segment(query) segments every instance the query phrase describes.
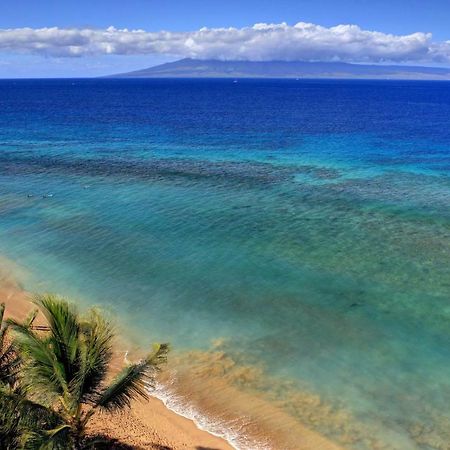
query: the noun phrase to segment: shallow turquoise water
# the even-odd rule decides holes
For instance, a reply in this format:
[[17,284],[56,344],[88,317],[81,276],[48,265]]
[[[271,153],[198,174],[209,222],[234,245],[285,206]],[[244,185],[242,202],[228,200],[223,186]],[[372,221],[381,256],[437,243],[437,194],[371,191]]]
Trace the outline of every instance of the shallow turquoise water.
[[[170,340],[176,349],[209,349],[213,340],[223,337],[226,351],[253,364],[264,364],[269,375],[281,380],[292,379],[330,404],[348,411],[389,448],[447,448],[450,395],[450,184],[449,85],[444,83],[307,83],[293,86],[286,81],[247,81],[236,91],[224,81],[80,81],[74,86],[68,81],[2,82],[0,141],[0,251],[32,272],[26,287],[40,291],[56,291],[89,303],[98,303],[123,313],[130,332],[141,341]],[[370,449],[370,444],[360,441],[349,447]]]

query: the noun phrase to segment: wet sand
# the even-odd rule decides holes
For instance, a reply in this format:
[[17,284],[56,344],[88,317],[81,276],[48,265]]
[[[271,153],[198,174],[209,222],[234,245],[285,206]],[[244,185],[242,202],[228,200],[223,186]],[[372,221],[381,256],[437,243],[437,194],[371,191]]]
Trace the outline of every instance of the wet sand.
[[[152,397],[148,402],[134,402],[131,410],[118,414],[100,414],[93,418],[90,428],[91,433],[106,435],[136,449],[193,449],[197,450],[204,449],[229,450],[233,448],[225,440],[198,429],[192,421],[178,415],[166,408],[160,400]],[[13,317],[19,319],[24,319],[33,308],[33,304],[30,301],[31,297],[15,280],[9,263],[1,258],[0,263],[0,300],[6,303],[6,317]]]
[[[89,429],[90,433],[105,435],[109,438],[116,440],[122,444],[116,448],[173,450],[180,449],[207,450],[229,450],[235,448],[225,440],[200,429],[193,421],[176,413],[170,409],[159,399],[152,397],[147,402],[135,401],[130,410],[113,414],[99,414],[93,417]],[[250,427],[245,430],[255,436],[249,436],[254,443],[260,438],[263,445],[253,444],[245,448],[258,449],[338,450],[342,448],[315,432],[301,425],[286,414],[284,417],[286,422],[283,427],[286,432],[276,438],[265,433],[270,430],[275,413],[268,410],[266,423],[260,423],[258,427]],[[0,258],[0,300],[6,303],[6,316],[21,319],[25,318],[33,308],[31,297],[16,279],[21,279],[21,269],[6,259]],[[233,405],[233,393],[231,387],[217,386],[217,393],[221,401],[229,400]],[[183,380],[183,386],[177,387],[177,393],[189,397],[187,390],[199,390],[199,384],[190,384],[187,380]],[[114,366],[119,367],[123,361],[125,344],[118,342],[117,347],[117,354],[114,361]],[[248,397],[248,403],[252,408],[264,411],[268,406],[264,402],[255,406],[255,399]],[[215,410],[213,406],[204,401],[201,410]],[[211,399],[210,391],[214,386],[203,387],[209,391],[204,397]],[[129,354],[129,360],[137,356],[139,351]],[[201,392],[194,392],[197,398],[203,397]],[[294,431],[295,438],[289,435],[289,430]],[[242,406],[242,396],[240,402]]]

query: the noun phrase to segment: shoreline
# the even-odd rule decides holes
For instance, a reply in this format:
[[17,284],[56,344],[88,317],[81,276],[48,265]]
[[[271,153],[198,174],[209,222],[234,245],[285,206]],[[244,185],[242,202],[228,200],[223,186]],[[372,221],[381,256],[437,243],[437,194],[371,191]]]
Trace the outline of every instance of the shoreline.
[[[131,410],[110,415],[102,414],[93,417],[89,428],[92,433],[104,434],[134,449],[179,450],[277,450],[342,450],[341,446],[300,422],[276,406],[257,396],[244,393],[229,384],[219,374],[229,362],[225,354],[219,350],[208,354],[192,352],[184,356],[196,358],[200,365],[186,369],[183,365],[183,358],[175,351],[150,397],[148,402],[134,401]],[[10,260],[0,256],[0,300],[6,303],[6,317],[24,319],[34,307],[30,300],[31,295],[21,283],[26,277],[26,271]],[[112,365],[114,370],[123,364],[124,358],[137,359],[143,352],[139,346],[127,340],[126,330],[119,326]],[[214,376],[208,377],[208,370],[213,370]]]
[[[94,433],[104,433],[111,437],[137,449],[157,449],[161,450],[196,449],[233,450],[235,449],[224,439],[198,427],[194,421],[175,412],[164,405],[163,401],[151,394],[148,402],[134,401],[131,410],[113,414],[100,414],[92,419],[92,425],[88,428]],[[6,304],[5,317],[13,317],[17,319],[24,319],[33,308],[30,298],[30,294],[26,292],[14,276],[14,264],[1,257],[0,262],[2,267],[0,273],[0,300]],[[120,350],[119,355],[124,354]]]

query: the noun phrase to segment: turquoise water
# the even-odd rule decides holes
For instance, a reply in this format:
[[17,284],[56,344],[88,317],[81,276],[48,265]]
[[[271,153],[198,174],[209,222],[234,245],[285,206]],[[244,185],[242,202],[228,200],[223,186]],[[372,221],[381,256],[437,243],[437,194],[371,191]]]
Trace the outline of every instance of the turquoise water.
[[[245,81],[237,86],[228,81],[32,80],[0,82],[0,252],[26,268],[31,276],[25,280],[27,289],[60,292],[87,304],[99,304],[122,314],[129,333],[144,344],[154,340],[170,341],[178,351],[196,350],[209,351],[213,341],[221,339],[221,349],[237,361],[263,368],[267,382],[256,387],[273,402],[282,401],[288,414],[350,448],[448,449],[450,422],[450,122],[450,85],[445,83]],[[313,421],[291,405],[277,382],[320,396],[322,405],[350,414],[355,440],[346,442],[347,425]]]

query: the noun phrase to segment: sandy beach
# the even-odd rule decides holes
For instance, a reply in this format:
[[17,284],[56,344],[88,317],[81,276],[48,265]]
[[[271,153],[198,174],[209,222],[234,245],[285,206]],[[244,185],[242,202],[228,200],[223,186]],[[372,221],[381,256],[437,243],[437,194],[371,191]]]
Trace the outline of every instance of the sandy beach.
[[[205,450],[229,450],[235,448],[224,439],[202,430],[191,420],[176,413],[170,409],[158,398],[150,397],[149,402],[135,401],[130,410],[113,414],[99,414],[93,417],[88,430],[93,434],[103,435],[118,442],[116,448],[173,450],[182,449]],[[293,418],[261,400],[235,392],[232,387],[221,381],[211,380],[201,384],[208,395],[200,390],[200,385],[193,383],[185,376],[177,390],[177,395],[189,397],[193,395],[199,400],[198,405],[201,411],[205,410],[214,413],[218,403],[228,402],[233,410],[239,411],[251,418],[253,409],[261,412],[258,422],[250,423],[245,432],[251,442],[261,442],[261,445],[255,444],[245,445],[246,449],[267,449],[338,450],[342,448],[327,439],[297,422]],[[18,280],[23,274],[20,267],[8,260],[0,257],[0,300],[6,303],[6,317],[13,317],[17,319],[24,319],[33,310],[32,295],[25,290]],[[123,365],[125,348],[130,348],[120,336],[116,346],[117,352],[113,364],[114,371]],[[129,359],[139,358],[140,349],[133,349],[128,355]],[[209,395],[212,390],[218,393],[216,397]],[[43,319],[37,316],[37,324]]]
[[[121,442],[122,448],[131,447],[135,449],[164,449],[229,450],[233,448],[225,440],[198,429],[192,421],[178,415],[166,408],[160,400],[152,397],[148,402],[135,402],[131,410],[118,414],[99,415],[93,418],[90,430],[93,434],[104,434]],[[31,296],[16,282],[9,263],[2,258],[0,274],[0,300],[6,303],[6,317],[13,317],[19,319],[25,318],[33,308],[30,300]],[[118,351],[118,358],[122,358],[123,353]]]

